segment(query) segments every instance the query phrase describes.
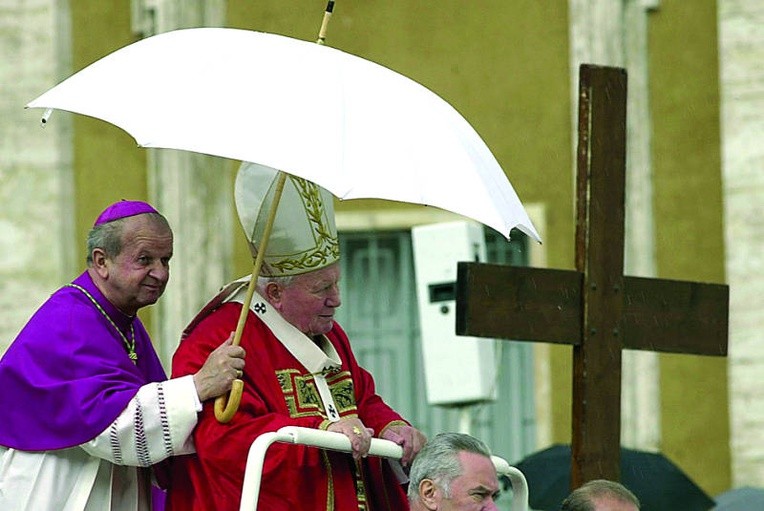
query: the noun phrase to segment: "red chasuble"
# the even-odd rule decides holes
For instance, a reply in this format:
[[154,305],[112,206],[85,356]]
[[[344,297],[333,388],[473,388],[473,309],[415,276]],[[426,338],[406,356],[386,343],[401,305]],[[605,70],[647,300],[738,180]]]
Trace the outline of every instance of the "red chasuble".
[[[289,352],[262,321],[250,312],[241,342],[247,353],[244,374],[244,392],[239,410],[228,424],[220,424],[214,416],[214,400],[205,402],[194,436],[198,455],[175,458],[169,496],[169,511],[239,510],[246,459],[250,445],[259,434],[275,431],[284,426],[297,426],[325,429],[329,424],[312,375]],[[258,510],[267,511],[292,510],[311,511],[399,511],[408,509],[404,488],[399,484],[385,460],[371,456],[357,465],[349,454],[332,452],[304,446],[275,443],[268,449],[261,483]],[[376,394],[372,376],[357,364],[345,332],[336,323],[327,336],[342,360],[342,366],[325,375],[340,416],[357,416],[378,435],[389,424],[404,420]],[[199,323],[182,342],[173,359],[173,377],[192,374],[199,370],[209,353],[235,329],[242,304],[227,302]]]

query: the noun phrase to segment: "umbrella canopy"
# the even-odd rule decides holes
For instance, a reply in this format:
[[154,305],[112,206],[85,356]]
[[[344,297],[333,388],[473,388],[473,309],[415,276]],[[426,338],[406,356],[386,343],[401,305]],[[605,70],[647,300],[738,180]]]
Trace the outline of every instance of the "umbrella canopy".
[[475,219],[507,236],[514,227],[540,242],[540,238],[496,158],[470,124],[447,102],[423,86],[387,68],[333,48],[273,34],[226,28],[195,28],[167,32],[134,43],[100,59],[29,103],[27,107],[66,110],[105,120],[129,132],[140,146],[185,150],[262,164],[316,182],[341,199],[376,198],[434,206]]
[[745,511],[764,510],[764,488],[748,487],[741,487],[723,493],[715,497],[716,505],[712,511]]
[[[641,501],[641,511],[664,511],[671,510],[694,511],[708,511],[713,507],[714,501],[671,461],[662,454],[621,448],[621,483],[634,493]],[[558,511],[562,502],[570,492],[570,482],[571,450],[569,445],[558,444],[544,450],[537,452],[514,464],[527,478],[529,490],[529,502],[532,509],[547,511]]]

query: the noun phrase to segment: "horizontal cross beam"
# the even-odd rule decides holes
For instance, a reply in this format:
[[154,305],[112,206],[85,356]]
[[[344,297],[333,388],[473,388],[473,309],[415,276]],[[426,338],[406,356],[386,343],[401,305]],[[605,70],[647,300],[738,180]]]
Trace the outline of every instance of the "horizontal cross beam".
[[[546,342],[573,345],[581,344],[583,314],[582,307],[583,274],[576,271],[462,262],[458,264],[456,296],[456,333],[460,335]],[[623,331],[618,333],[625,349],[717,356],[727,356],[728,316],[717,312],[728,308],[729,288],[725,285],[626,276],[623,280]]]

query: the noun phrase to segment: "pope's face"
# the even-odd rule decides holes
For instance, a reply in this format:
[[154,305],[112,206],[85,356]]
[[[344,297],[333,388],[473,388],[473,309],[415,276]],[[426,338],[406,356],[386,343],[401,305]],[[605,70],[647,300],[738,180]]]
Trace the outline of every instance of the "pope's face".
[[327,334],[333,327],[335,309],[341,305],[338,283],[340,278],[340,266],[336,263],[319,270],[301,275],[295,276],[288,286],[279,288],[273,303],[274,306],[286,320],[307,335],[311,336]]
[[146,215],[139,215],[125,219],[122,234],[122,251],[114,258],[94,257],[99,275],[103,278],[101,290],[110,302],[127,315],[135,315],[140,308],[155,303],[163,293],[169,278],[169,264],[173,251],[173,235],[168,226]]
[[470,452],[460,452],[459,456],[463,470],[461,475],[455,478],[450,485],[450,497],[443,497],[437,507],[438,511],[491,511],[498,510],[495,501],[499,493],[499,484],[494,464],[489,458]]

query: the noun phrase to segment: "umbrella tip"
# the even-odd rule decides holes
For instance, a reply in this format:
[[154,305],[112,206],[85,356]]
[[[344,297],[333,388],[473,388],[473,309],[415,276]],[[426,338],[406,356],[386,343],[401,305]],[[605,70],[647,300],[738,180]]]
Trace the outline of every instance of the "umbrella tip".
[[53,111],[53,109],[49,108],[47,109],[46,109],[41,119],[41,127],[45,127]]
[[326,38],[326,33],[329,21],[333,12],[334,6],[334,0],[328,0],[328,2],[324,14],[321,27],[320,27],[318,40],[316,42],[320,45],[324,45]]

